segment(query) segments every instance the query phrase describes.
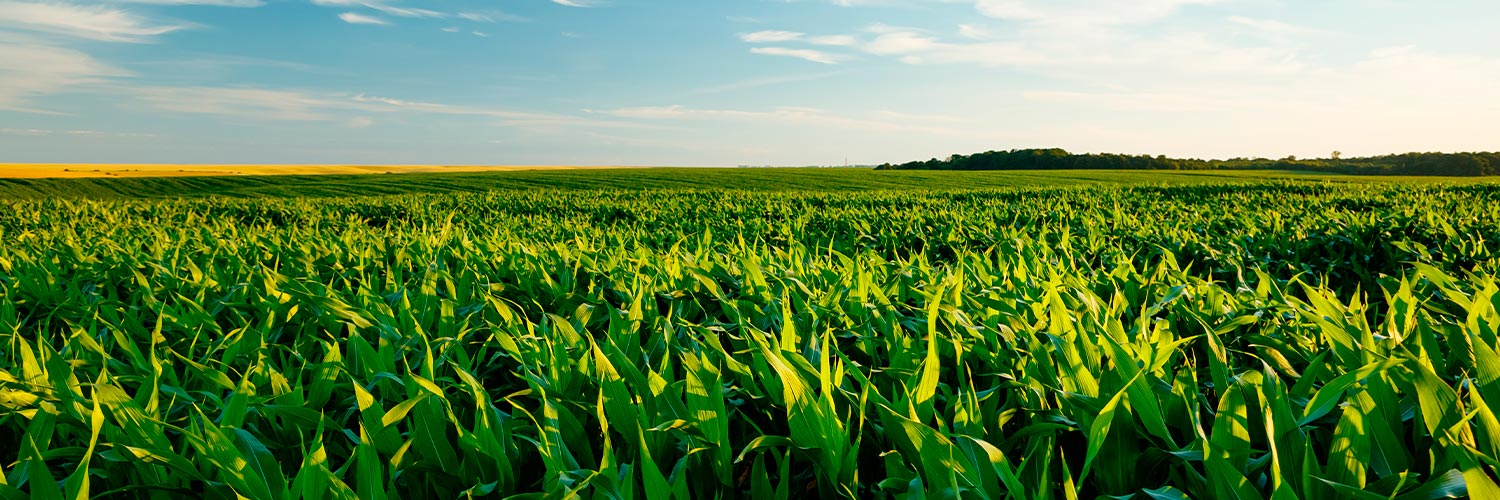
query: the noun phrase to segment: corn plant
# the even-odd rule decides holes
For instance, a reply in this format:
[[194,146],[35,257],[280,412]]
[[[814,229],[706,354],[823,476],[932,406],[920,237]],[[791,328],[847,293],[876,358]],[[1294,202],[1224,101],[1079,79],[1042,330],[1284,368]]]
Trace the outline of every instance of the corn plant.
[[677,498],[1310,499],[1500,498],[1500,421],[1486,402],[1500,400],[1500,285],[1496,279],[1500,187],[1265,183],[1176,187],[1109,187],[850,193],[698,191],[594,191],[270,200],[10,201],[0,222],[0,498],[536,498],[661,499]]

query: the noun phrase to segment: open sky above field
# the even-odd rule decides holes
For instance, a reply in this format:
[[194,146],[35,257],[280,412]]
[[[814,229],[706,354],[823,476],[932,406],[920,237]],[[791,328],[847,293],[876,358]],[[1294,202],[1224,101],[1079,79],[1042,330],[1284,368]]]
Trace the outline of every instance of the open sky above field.
[[992,149],[1037,147],[1194,157],[1366,155],[1398,152],[1496,150],[1494,116],[1500,113],[1500,3],[1483,0],[782,0],[0,0],[0,162],[673,165],[824,164],[896,162]]

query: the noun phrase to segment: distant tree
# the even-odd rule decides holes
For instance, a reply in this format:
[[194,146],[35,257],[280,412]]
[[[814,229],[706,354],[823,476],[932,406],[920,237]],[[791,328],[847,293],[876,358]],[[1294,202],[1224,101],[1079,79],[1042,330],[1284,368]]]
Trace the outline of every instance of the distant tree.
[[1299,160],[1295,155],[1279,160],[1261,158],[1237,158],[1229,160],[1176,159],[1160,155],[1155,156],[1100,153],[1090,154],[1071,154],[1061,149],[1010,149],[977,153],[969,155],[956,154],[940,159],[881,165],[877,169],[966,170],[1128,169],[1153,170],[1213,170],[1220,169],[1253,170],[1285,169],[1370,175],[1433,175],[1466,176],[1500,175],[1500,153],[1415,153],[1344,159],[1341,152],[1333,151],[1332,160]]

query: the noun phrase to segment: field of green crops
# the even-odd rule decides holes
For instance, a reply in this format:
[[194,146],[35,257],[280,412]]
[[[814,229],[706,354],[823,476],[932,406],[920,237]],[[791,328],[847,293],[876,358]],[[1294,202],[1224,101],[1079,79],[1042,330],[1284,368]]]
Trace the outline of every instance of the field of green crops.
[[737,498],[1248,499],[1500,499],[1500,362],[1500,184],[1354,184],[1249,178],[1190,183],[880,190],[532,190],[349,197],[22,200],[0,201],[0,499],[19,498],[566,498],[601,499]]
[[712,168],[654,168],[646,169],[577,169],[468,173],[427,173],[396,175],[317,175],[170,177],[144,178],[0,179],[0,199],[85,198],[236,197],[333,197],[410,194],[468,194],[495,191],[628,189],[722,189],[728,186],[738,190],[840,192],[878,190],[938,190],[1087,185],[1186,185],[1229,182],[1307,180],[1352,183],[1401,181],[1405,183],[1472,182],[1477,178],[1381,177],[1286,171],[1117,171],[1081,170],[1019,171],[876,171],[858,168],[754,168],[738,169]]

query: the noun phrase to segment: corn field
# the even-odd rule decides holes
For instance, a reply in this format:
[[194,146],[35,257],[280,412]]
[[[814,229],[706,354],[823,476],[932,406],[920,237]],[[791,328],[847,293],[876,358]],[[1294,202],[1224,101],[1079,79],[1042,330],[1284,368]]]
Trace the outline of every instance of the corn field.
[[673,498],[1262,499],[1500,499],[1500,419],[1486,401],[1500,402],[1500,185],[1345,185],[1261,182],[1215,185],[838,193],[689,190],[518,192],[282,200],[8,201],[0,209],[0,499],[173,498],[247,499],[556,498],[664,500]]

